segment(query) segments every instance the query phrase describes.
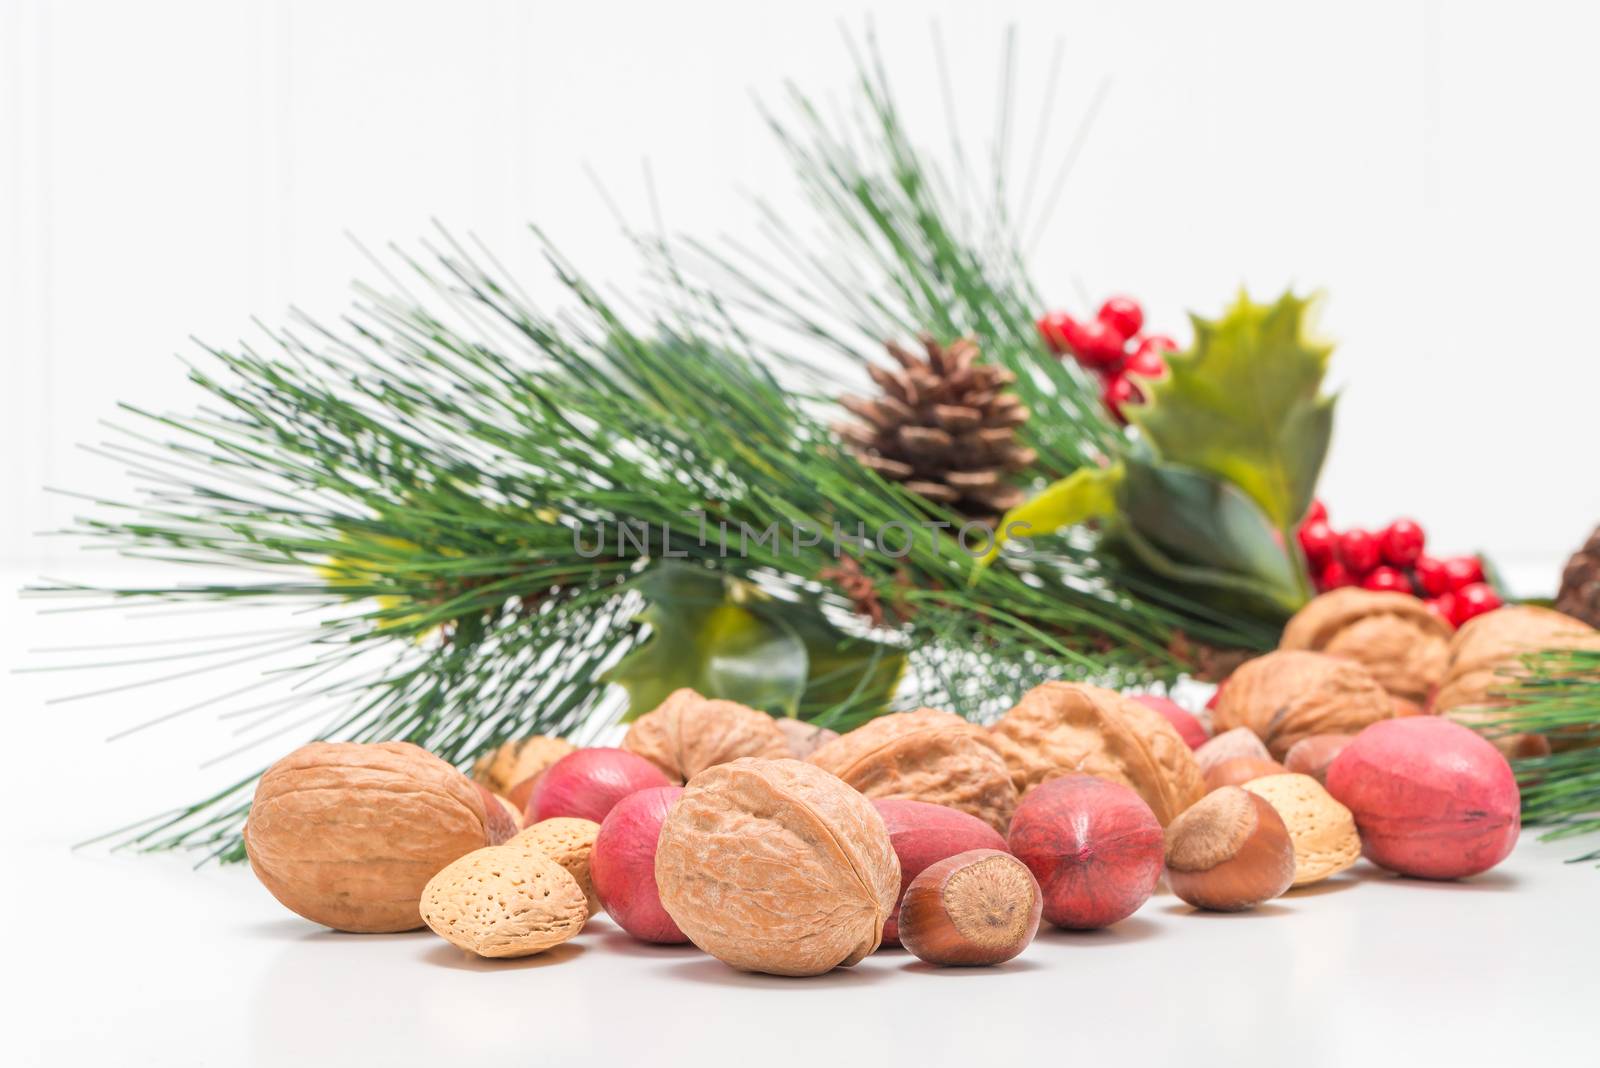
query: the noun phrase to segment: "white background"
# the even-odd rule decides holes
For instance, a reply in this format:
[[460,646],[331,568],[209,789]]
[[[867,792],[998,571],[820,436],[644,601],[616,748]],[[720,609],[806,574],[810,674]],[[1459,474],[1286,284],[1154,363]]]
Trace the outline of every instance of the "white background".
[[[1024,1062],[1046,1049],[1132,1063],[1504,1063],[1572,1057],[1596,953],[1592,870],[1558,863],[1576,847],[1525,842],[1507,866],[1469,884],[1421,885],[1387,879],[1370,867],[1245,917],[1192,916],[1166,894],[1105,937],[1050,934],[1001,973],[924,973],[897,953],[808,984],[742,977],[683,951],[651,952],[620,939],[603,920],[563,954],[499,966],[471,962],[423,934],[376,940],[334,935],[291,918],[240,869],[189,872],[190,857],[128,858],[66,846],[245,775],[293,740],[252,736],[261,747],[219,764],[200,763],[242,742],[232,724],[191,715],[105,746],[107,737],[255,675],[206,676],[84,703],[45,703],[113,680],[90,673],[0,675],[9,764],[0,781],[0,821],[10,877],[0,882],[10,962],[0,979],[0,1046],[8,1063],[574,1063]],[[748,233],[753,214],[737,189],[792,206],[794,188],[749,96],[776,97],[786,76],[824,98],[851,77],[840,25],[860,36],[861,9],[840,3],[194,3],[0,1],[0,585],[89,572],[87,559],[32,532],[65,526],[79,506],[39,487],[119,494],[128,482],[118,467],[78,450],[122,400],[180,409],[193,402],[175,354],[194,355],[191,334],[225,346],[295,304],[323,318],[339,314],[351,277],[376,275],[348,240],[413,242],[437,218],[527,267],[535,258],[522,224],[535,219],[592,274],[628,287],[635,264],[586,166],[635,223],[650,219],[649,169],[666,226],[703,235]],[[1599,8],[1573,3],[965,3],[873,7],[901,104],[925,139],[944,137],[929,23],[942,27],[969,141],[984,144],[1006,24],[1020,29],[1018,99],[1030,115],[1057,40],[1068,56],[1051,142],[1065,146],[1103,85],[1105,99],[1052,223],[1035,237],[1033,272],[1050,299],[1078,311],[1112,290],[1139,294],[1159,327],[1218,309],[1242,282],[1264,295],[1288,285],[1324,288],[1343,400],[1324,492],[1340,525],[1415,514],[1445,550],[1488,549],[1529,593],[1550,592],[1560,561],[1600,516],[1595,462],[1600,336],[1593,321],[1600,236]],[[0,616],[0,667],[58,665],[71,647],[162,637],[191,623],[102,613],[43,617],[9,597]]]
[[[754,189],[782,207],[795,199],[787,171],[753,107],[752,93],[775,100],[786,77],[823,99],[849,84],[845,29],[860,37],[865,9],[848,4],[290,3],[5,1],[0,26],[0,313],[5,375],[0,381],[0,563],[57,576],[84,570],[68,543],[33,536],[65,525],[80,507],[39,487],[116,494],[127,482],[119,468],[74,448],[100,437],[118,399],[181,410],[191,401],[175,354],[195,355],[190,335],[225,346],[296,305],[327,318],[342,309],[349,279],[377,275],[351,243],[414,242],[437,218],[531,269],[533,248],[522,226],[535,219],[593,275],[629,286],[635,263],[586,168],[596,173],[632,222],[650,221],[649,167],[666,226],[704,235],[749,233],[754,212],[734,193]],[[971,142],[985,144],[1005,26],[1019,28],[1019,100],[1030,117],[1057,41],[1068,59],[1049,138],[1065,145],[1103,84],[1107,94],[1053,220],[1037,237],[1033,272],[1050,300],[1078,311],[1112,290],[1141,295],[1154,322],[1182,333],[1185,309],[1214,313],[1242,282],[1264,295],[1290,284],[1327,290],[1322,326],[1342,342],[1334,367],[1344,398],[1324,491],[1337,526],[1416,515],[1442,551],[1488,550],[1536,592],[1552,592],[1559,563],[1600,517],[1594,429],[1600,398],[1600,334],[1592,318],[1600,264],[1600,65],[1592,60],[1600,9],[1582,4],[1389,3],[1043,3],[872,5],[879,37],[912,127],[934,143],[945,136],[930,27],[940,25]]]

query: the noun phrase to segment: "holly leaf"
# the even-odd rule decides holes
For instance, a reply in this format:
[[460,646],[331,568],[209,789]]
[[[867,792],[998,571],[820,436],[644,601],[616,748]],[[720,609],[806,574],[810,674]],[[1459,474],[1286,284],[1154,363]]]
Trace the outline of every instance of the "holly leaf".
[[1124,460],[1125,474],[1116,494],[1122,521],[1117,530],[1147,567],[1166,577],[1190,585],[1230,590],[1263,601],[1282,614],[1291,613],[1306,601],[1307,589],[1299,564],[1260,507],[1236,485],[1199,470],[1162,463],[1133,452]]
[[1332,346],[1308,338],[1307,321],[1313,298],[1301,299],[1288,292],[1271,305],[1253,303],[1242,291],[1238,301],[1217,321],[1192,316],[1196,342],[1190,351],[1168,354],[1168,374],[1142,384],[1148,400],[1126,407],[1125,412],[1166,463],[1208,472],[1237,486],[1259,506],[1275,529],[1287,532],[1308,510],[1330,439],[1335,398],[1320,392]]
[[794,714],[804,691],[808,659],[803,642],[788,628],[758,614],[732,597],[723,577],[701,568],[663,564],[651,570],[637,585],[649,602],[637,620],[651,627],[651,636],[607,673],[604,679],[622,686],[628,694],[627,722],[657,707],[673,691],[687,686],[707,696],[728,699],[773,713]]
[[628,695],[627,722],[657,707],[673,691],[687,686],[708,697],[731,700],[774,714],[812,718],[832,711],[828,719],[856,721],[883,712],[897,687],[905,667],[905,653],[884,644],[848,635],[830,623],[814,601],[791,602],[775,599],[749,583],[704,569],[678,564],[658,564],[637,585],[649,602],[637,620],[651,626],[651,636],[606,674],[606,681],[623,686]]
[[1035,496],[1007,512],[999,523],[991,549],[979,563],[972,580],[998,556],[1004,543],[1011,538],[1047,535],[1091,519],[1112,516],[1117,510],[1116,490],[1123,477],[1122,464],[1116,464],[1106,468],[1084,467],[1053,483]]

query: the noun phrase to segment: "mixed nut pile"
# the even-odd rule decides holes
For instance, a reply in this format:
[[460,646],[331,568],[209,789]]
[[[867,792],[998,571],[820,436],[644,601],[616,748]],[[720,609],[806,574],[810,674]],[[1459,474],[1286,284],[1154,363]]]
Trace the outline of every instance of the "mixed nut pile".
[[1024,951],[1043,920],[1069,930],[1107,927],[1135,913],[1166,878],[1173,893],[1196,908],[1241,911],[1349,868],[1361,856],[1400,875],[1449,880],[1483,872],[1508,856],[1520,829],[1518,788],[1505,755],[1538,750],[1539,736],[1480,735],[1504,675],[1527,650],[1600,645],[1600,632],[1550,610],[1512,606],[1475,618],[1458,631],[1403,594],[1340,588],[1315,599],[1287,627],[1280,650],[1247,662],[1221,687],[1210,716],[1216,732],[1168,700],[1057,681],[1034,688],[990,728],[932,708],[884,715],[843,736],[682,689],[632,724],[619,748],[582,748],[545,736],[507,743],[480,758],[471,777],[410,743],[313,743],[293,752],[262,776],[244,837],[253,870],[275,898],[309,920],[348,932],[391,932],[426,926],[461,949],[490,958],[532,955],[571,939],[600,910],[636,939],[692,944],[737,969],[793,976],[820,974],[897,943],[930,964],[993,965]]

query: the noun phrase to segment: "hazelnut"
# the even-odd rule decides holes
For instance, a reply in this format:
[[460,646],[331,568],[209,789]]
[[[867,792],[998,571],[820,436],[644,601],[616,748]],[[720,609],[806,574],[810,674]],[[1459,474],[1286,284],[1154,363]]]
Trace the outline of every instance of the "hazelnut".
[[885,921],[895,906],[900,869],[882,818],[864,796],[821,768],[800,761],[741,758],[706,770],[691,780],[663,822],[656,849],[655,877],[661,905],[679,929],[697,946],[736,969],[783,975],[813,975],[859,962],[878,947]]
[[1291,887],[1295,873],[1295,851],[1284,821],[1266,800],[1237,786],[1225,786],[1211,793],[1175,819],[1166,831],[1166,863],[1170,887],[1179,898],[1196,907],[1217,911],[1243,911],[1276,897]]
[[[873,804],[883,819],[900,866],[900,887],[895,899],[900,900],[911,880],[936,861],[975,849],[1006,849],[1006,841],[993,827],[971,815],[951,808],[907,799],[874,799]],[[884,945],[899,945],[897,908],[886,921],[882,941]]]
[[1352,812],[1330,795],[1318,781],[1308,775],[1287,773],[1258,778],[1242,785],[1243,789],[1268,801],[1284,821],[1292,840],[1295,858],[1294,887],[1310,885],[1351,867],[1361,855],[1361,844]]
[[1394,695],[1415,702],[1424,701],[1443,675],[1452,627],[1412,595],[1350,587],[1330,591],[1311,600],[1285,626],[1279,649],[1321,652],[1362,663],[1381,686]]
[[743,756],[776,758],[790,755],[787,740],[772,716],[732,701],[707,699],[692,689],[680,688],[668,696],[662,704],[633,722],[622,741],[622,747],[651,761],[678,785],[709,767]]
[[590,916],[599,913],[600,906],[590,871],[591,856],[600,827],[596,822],[582,818],[558,817],[539,822],[520,832],[508,841],[507,845],[534,849],[557,863],[570,873],[584,893]]
[[576,748],[573,744],[563,739],[542,735],[535,735],[524,739],[508,741],[478,758],[473,767],[472,777],[491,791],[508,797],[520,805],[512,790],[519,784],[531,778]]
[[[1506,699],[1500,695],[1511,683],[1511,677],[1526,671],[1521,659],[1525,654],[1553,648],[1600,649],[1600,633],[1582,622],[1549,609],[1516,604],[1480,615],[1464,625],[1453,638],[1443,678],[1431,704],[1432,712],[1478,731],[1503,718]],[[1507,733],[1499,726],[1488,740],[1507,757],[1543,756],[1550,752],[1551,737],[1541,734]]]
[[1257,734],[1247,727],[1234,727],[1215,736],[1195,750],[1195,758],[1203,774],[1225,761],[1243,757],[1270,761],[1271,755]]
[[1082,773],[1130,786],[1147,803],[1163,826],[1205,793],[1200,769],[1187,743],[1162,714],[1108,689],[1077,683],[1047,682],[1029,691],[993,726],[992,733],[1020,794],[1024,794],[1046,780],[1067,774]]
[[789,755],[797,759],[806,759],[820,747],[839,736],[838,732],[797,718],[789,717],[781,717],[776,720],[777,725],[784,736],[789,748]]
[[1284,763],[1286,771],[1309,775],[1321,783],[1325,781],[1328,766],[1332,761],[1355,736],[1347,734],[1320,734],[1306,737],[1295,743],[1287,752]]
[[1227,786],[1238,786],[1257,778],[1280,774],[1287,770],[1284,766],[1275,761],[1248,756],[1231,758],[1213,766],[1205,774],[1205,783],[1208,792]]
[[979,848],[933,863],[914,879],[907,888],[900,910],[900,937],[902,945],[921,960],[935,965],[993,965],[1009,960],[1021,953],[1035,937],[1041,920],[1043,900],[1038,883],[1026,865],[1006,852]]
[[981,819],[1003,835],[1018,797],[1005,763],[988,731],[952,713],[924,708],[916,711],[883,715],[819,747],[807,760],[872,798],[903,798],[952,807]]
[[427,881],[453,860],[489,844],[488,809],[474,783],[446,762],[409,743],[313,743],[297,749],[267,770],[258,784],[243,838],[252,870],[270,893],[289,909],[314,922],[348,932],[396,932],[423,926],[418,903]]
[[1274,759],[1281,760],[1296,741],[1316,733],[1356,733],[1369,724],[1393,716],[1393,699],[1361,664],[1321,653],[1301,651],[1276,651],[1246,662],[1231,676],[1221,694],[1213,717],[1220,731],[1247,726],[1259,736]]
[[430,929],[459,948],[484,957],[505,958],[533,955],[566,941],[581,931],[589,914],[583,891],[564,868],[538,851],[506,846],[480,848],[444,867],[426,885],[421,896],[420,914]]

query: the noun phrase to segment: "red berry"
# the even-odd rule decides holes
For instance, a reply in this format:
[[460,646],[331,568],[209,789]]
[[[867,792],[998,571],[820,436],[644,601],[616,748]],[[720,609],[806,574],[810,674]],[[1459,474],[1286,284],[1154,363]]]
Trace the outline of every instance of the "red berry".
[[1145,377],[1156,378],[1163,376],[1168,370],[1161,351],[1141,345],[1126,361],[1123,368],[1124,373],[1140,375]]
[[1455,592],[1455,599],[1457,606],[1458,626],[1477,616],[1501,607],[1503,602],[1495,590],[1486,583],[1480,581],[1467,584]]
[[1144,318],[1142,308],[1139,303],[1131,298],[1123,296],[1116,296],[1107,300],[1101,307],[1098,313],[1098,320],[1116,333],[1121,341],[1125,342],[1137,335],[1142,327]]
[[1118,366],[1124,355],[1124,339],[1104,322],[1096,321],[1079,324],[1075,338],[1069,335],[1073,342],[1072,348],[1078,359],[1088,366],[1111,369]]
[[1369,532],[1358,528],[1353,528],[1338,535],[1339,551],[1340,558],[1354,576],[1364,576],[1379,564],[1378,540]]
[[1065,312],[1048,312],[1037,321],[1037,329],[1048,348],[1054,353],[1059,355],[1070,351],[1072,347],[1067,339],[1078,330],[1078,325],[1074,319]]
[[1158,355],[1170,352],[1177,352],[1179,347],[1175,340],[1168,336],[1157,334],[1151,334],[1141,339],[1136,347],[1136,353],[1151,351]]
[[1424,600],[1424,606],[1439,616],[1445,621],[1453,626],[1457,625],[1458,602],[1455,593],[1446,592],[1441,595]]
[[1122,375],[1115,375],[1107,379],[1102,394],[1102,401],[1119,422],[1127,422],[1122,410],[1126,404],[1139,402],[1143,399],[1142,394],[1135,385]]
[[1424,555],[1417,559],[1413,569],[1419,586],[1425,596],[1437,598],[1452,591],[1452,587],[1445,562],[1437,558]]
[[1391,523],[1380,535],[1380,548],[1385,561],[1397,568],[1412,566],[1421,555],[1425,544],[1425,533],[1417,523],[1408,519],[1398,519]]
[[1302,523],[1309,524],[1315,522],[1326,522],[1328,514],[1325,505],[1318,499],[1314,498]]
[[1339,559],[1333,559],[1323,566],[1317,577],[1317,585],[1319,590],[1324,592],[1353,585],[1353,578],[1348,568]]
[[1483,581],[1484,575],[1480,561],[1476,557],[1466,556],[1449,558],[1443,561],[1449,589],[1458,592],[1465,586]]
[[1409,594],[1413,592],[1412,585],[1403,572],[1388,566],[1378,566],[1373,569],[1362,582],[1363,588],[1370,590],[1399,592]]
[[1319,568],[1333,559],[1336,548],[1336,536],[1325,521],[1320,520],[1303,524],[1297,532],[1299,544],[1307,559],[1314,567]]

